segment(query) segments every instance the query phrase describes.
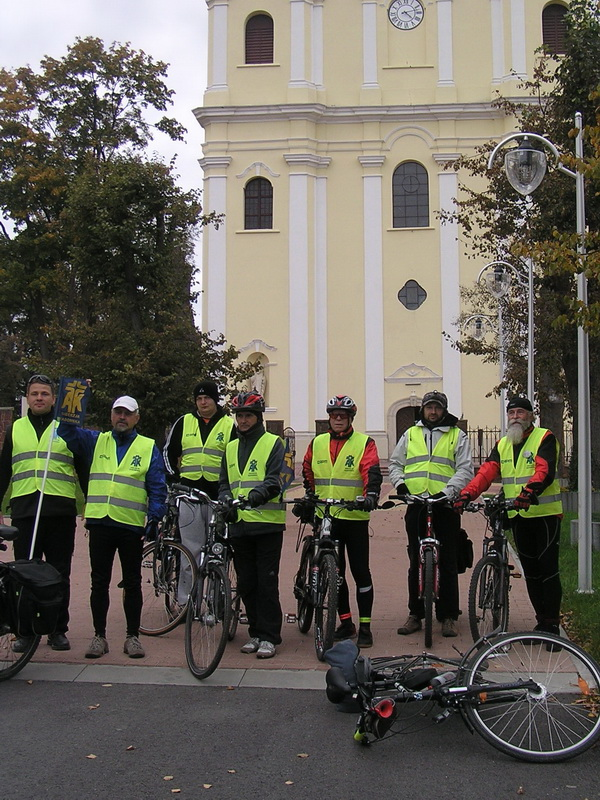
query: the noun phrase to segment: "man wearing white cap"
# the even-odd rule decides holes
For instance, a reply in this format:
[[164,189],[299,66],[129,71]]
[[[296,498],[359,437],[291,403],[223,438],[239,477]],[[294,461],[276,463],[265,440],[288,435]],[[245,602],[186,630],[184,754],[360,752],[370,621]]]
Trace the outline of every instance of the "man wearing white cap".
[[82,456],[90,465],[90,476],[85,514],[89,537],[92,588],[90,600],[95,634],[85,655],[89,658],[97,658],[107,653],[106,623],[109,604],[109,591],[114,555],[118,552],[122,570],[123,603],[127,628],[123,651],[132,658],[140,658],[146,655],[138,638],[142,605],[141,564],[145,527],[155,527],[165,513],[166,487],[163,459],[153,439],[137,434],[136,427],[140,417],[138,403],[133,397],[125,395],[116,399],[111,410],[112,431],[103,433],[77,427],[71,423],[60,422],[59,432],[73,453]]

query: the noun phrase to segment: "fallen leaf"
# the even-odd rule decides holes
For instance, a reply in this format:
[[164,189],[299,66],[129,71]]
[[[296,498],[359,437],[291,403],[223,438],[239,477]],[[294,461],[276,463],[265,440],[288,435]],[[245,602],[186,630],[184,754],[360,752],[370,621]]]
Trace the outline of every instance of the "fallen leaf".
[[519,786],[516,793],[519,795],[524,795],[525,793],[525,791],[523,787],[521,786]]
[[86,757],[86,758],[91,759],[95,759],[98,757],[94,754],[88,754]]
[[228,773],[233,774],[237,773],[235,769],[230,769],[229,768]]
[[294,782],[290,780],[286,781],[285,780],[285,785],[293,785]]
[[88,706],[89,711],[90,710],[94,710],[98,708],[99,708],[100,704],[95,704],[97,705],[92,705]]
[[128,751],[132,751],[136,749],[135,746],[131,745],[130,745],[126,747],[127,752]]
[[203,783],[203,788],[208,789],[212,787],[212,784],[205,783],[204,785]]
[[113,684],[109,683],[105,684],[102,684],[102,687],[107,688],[109,688],[113,686]]
[[32,680],[28,680],[27,683],[29,685],[33,685],[33,681]]
[[231,690],[231,691],[235,689],[235,687],[230,685],[226,687],[227,690]]
[[307,758],[310,756],[306,753],[298,753],[297,756],[299,758]]
[[170,775],[166,775],[168,776],[164,776],[163,779],[165,781],[169,781],[173,780],[174,776]]

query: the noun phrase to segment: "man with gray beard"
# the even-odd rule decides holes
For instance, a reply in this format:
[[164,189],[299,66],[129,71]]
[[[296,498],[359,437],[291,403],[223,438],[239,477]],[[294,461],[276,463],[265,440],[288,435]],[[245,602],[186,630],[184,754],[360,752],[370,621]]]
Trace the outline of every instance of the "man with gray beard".
[[506,498],[514,498],[514,510],[508,513],[516,545],[525,576],[528,594],[536,614],[537,624],[534,629],[559,635],[560,607],[562,592],[559,571],[559,548],[562,507],[559,484],[555,476],[559,455],[559,443],[550,430],[534,426],[533,409],[528,397],[519,396],[511,398],[507,406],[508,423],[506,435],[498,441],[476,475],[461,492],[454,506],[460,513],[468,502],[475,499],[495,481],[501,479]]

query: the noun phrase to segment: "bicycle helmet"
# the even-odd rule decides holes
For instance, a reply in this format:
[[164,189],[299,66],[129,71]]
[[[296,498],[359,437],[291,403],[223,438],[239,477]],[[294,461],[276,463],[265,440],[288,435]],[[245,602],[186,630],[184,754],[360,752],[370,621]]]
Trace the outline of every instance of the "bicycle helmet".
[[257,415],[262,414],[265,410],[265,402],[263,396],[254,392],[242,392],[233,398],[231,404],[233,413],[244,412],[249,412]]
[[352,419],[357,412],[357,408],[353,400],[348,395],[337,395],[328,400],[326,411],[328,415],[336,411],[345,411]]

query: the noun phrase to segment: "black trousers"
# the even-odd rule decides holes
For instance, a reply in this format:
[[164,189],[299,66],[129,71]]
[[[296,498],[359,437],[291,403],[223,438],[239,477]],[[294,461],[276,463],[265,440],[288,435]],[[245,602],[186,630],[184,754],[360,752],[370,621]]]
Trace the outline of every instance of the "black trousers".
[[233,538],[234,564],[237,572],[238,590],[241,595],[249,622],[249,636],[263,641],[268,641],[276,645],[281,643],[282,612],[279,596],[279,569],[283,539],[283,531]]
[[369,563],[369,520],[349,520],[335,519],[332,524],[332,537],[339,542],[339,555],[340,583],[338,591],[338,613],[341,618],[347,617],[350,613],[349,590],[346,578],[346,563],[347,561],[356,586],[356,596],[359,618],[359,622],[370,623],[374,597],[374,593]]
[[[436,605],[436,618],[441,621],[448,618],[456,620],[460,614],[457,563],[457,553],[458,535],[460,528],[460,517],[450,508],[433,508],[433,524],[436,537],[440,541],[439,554],[439,596]],[[426,511],[421,505],[409,505],[406,512],[405,521],[408,539],[409,572],[408,570],[409,612],[422,620],[424,616],[423,600],[419,600],[419,541],[426,531]]]
[[[69,617],[71,563],[74,550],[75,538],[76,518],[73,514],[65,516],[41,516],[39,520],[34,551],[34,557],[43,558],[59,572],[62,578],[61,587],[63,595],[56,628],[56,633],[66,633],[68,629]],[[29,555],[35,519],[31,517],[17,519],[13,519],[12,524],[19,529],[19,537],[13,542],[13,548],[15,559],[28,559]]]
[[536,615],[538,623],[559,624],[562,589],[559,572],[559,551],[561,519],[557,515],[527,518],[517,515],[511,522],[518,554],[524,572],[528,594]]
[[143,544],[143,533],[106,525],[90,525],[89,530],[89,547],[91,570],[91,591],[90,602],[95,634],[106,637],[106,624],[110,601],[109,591],[115,554],[118,553],[122,572],[122,579],[118,586],[123,589],[123,605],[126,621],[127,636],[138,636],[143,600],[141,585],[141,567]]

